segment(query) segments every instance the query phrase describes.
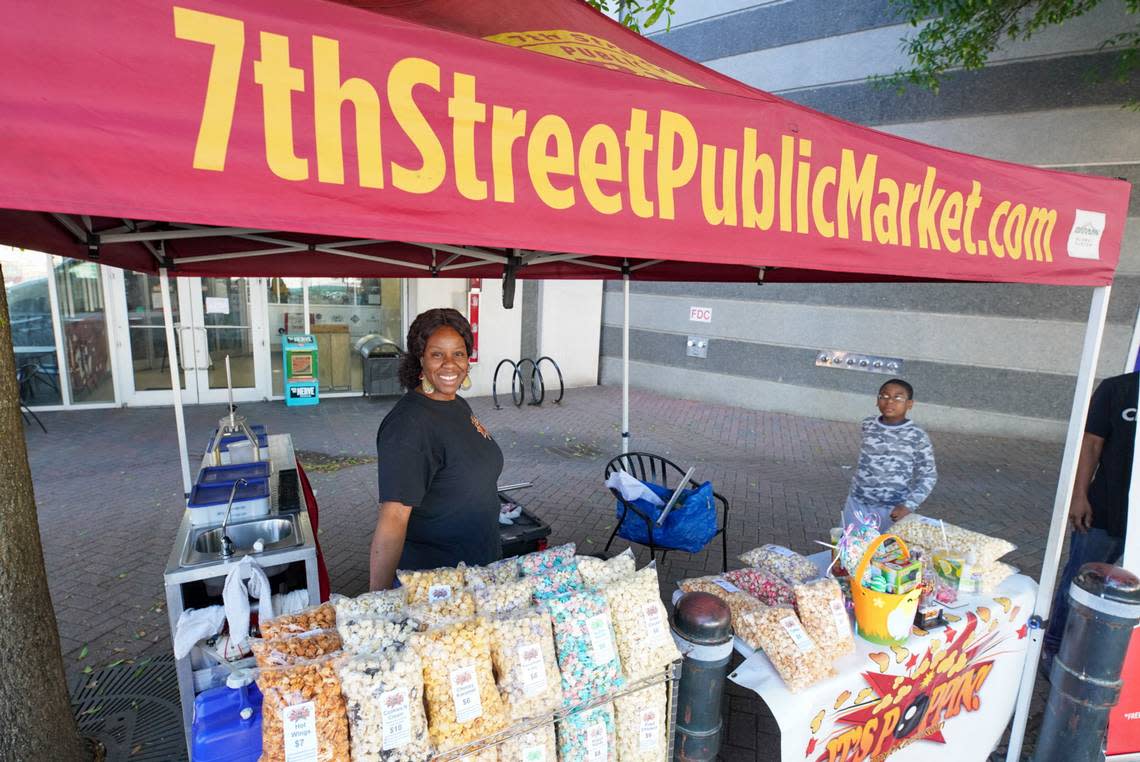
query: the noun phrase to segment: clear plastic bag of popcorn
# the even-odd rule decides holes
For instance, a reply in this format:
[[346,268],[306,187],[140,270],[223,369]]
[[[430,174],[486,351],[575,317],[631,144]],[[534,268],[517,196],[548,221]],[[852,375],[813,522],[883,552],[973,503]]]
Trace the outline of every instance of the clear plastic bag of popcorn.
[[462,565],[457,568],[444,567],[430,570],[397,570],[397,576],[401,585],[406,591],[406,601],[409,606],[427,603],[443,603],[462,593],[465,587],[464,582],[465,567]]
[[517,611],[490,621],[492,658],[500,692],[510,721],[518,721],[552,714],[562,707],[561,679],[556,657],[551,620],[545,612],[532,608],[524,611]]
[[783,546],[766,544],[740,555],[739,559],[748,566],[762,568],[767,570],[789,583],[805,582],[820,576],[820,572],[816,565],[805,557]]
[[731,583],[743,591],[751,595],[766,605],[795,604],[795,595],[791,585],[782,578],[764,568],[757,567],[733,570],[724,574],[724,579]]
[[648,567],[612,582],[603,590],[614,626],[617,649],[625,676],[633,681],[661,672],[670,663],[681,658],[669,630],[667,611],[660,598],[658,578],[655,567]]
[[[949,544],[949,549],[963,556],[972,551],[978,565],[990,566],[1000,558],[1016,549],[1015,545],[1003,539],[990,536],[916,513],[912,513],[894,524],[889,533],[896,535],[909,545],[915,544],[931,548],[944,548]],[[945,529],[945,542],[942,536]]]
[[499,745],[498,762],[558,762],[558,751],[554,724],[549,724],[508,739]]
[[615,702],[616,742],[619,762],[667,762],[667,698],[665,685],[661,682],[626,696],[619,697]]
[[814,641],[803,627],[791,606],[765,607],[748,616],[753,619],[755,639],[791,692],[798,692],[834,674],[829,656]]
[[529,577],[515,579],[507,582],[473,587],[471,593],[474,599],[476,612],[479,616],[495,617],[514,610],[528,608],[532,605],[536,578]]
[[980,586],[978,592],[985,594],[993,593],[1009,576],[1018,573],[1018,569],[1008,564],[1001,562],[995,562],[989,565],[981,567],[975,570],[981,575],[979,581]]
[[561,675],[564,706],[572,708],[611,692],[624,684],[620,659],[617,651],[610,611],[603,595],[594,591],[583,591],[553,598],[545,603],[553,622],[557,658]]
[[420,762],[428,758],[432,752],[424,708],[422,663],[412,648],[391,648],[380,652],[345,655],[337,663],[349,723],[352,758],[353,762]]
[[423,663],[424,687],[431,740],[438,751],[443,752],[497,732],[506,726],[506,713],[494,679],[490,646],[490,629],[482,619],[477,618],[420,632],[411,640]]
[[833,578],[822,578],[794,586],[798,614],[805,629],[819,647],[833,659],[854,652],[855,645],[851,622],[839,584]]
[[567,543],[522,556],[518,560],[520,573],[524,576],[546,573],[573,560],[576,552],[576,547],[574,543]]
[[359,616],[379,615],[402,612],[406,604],[406,591],[403,587],[390,590],[372,591],[353,598],[336,594],[332,594],[329,601],[335,608],[338,622],[343,619]]
[[559,752],[559,761],[564,762],[618,762],[616,743],[615,722],[612,704],[607,703],[595,708],[572,714],[557,723],[557,733]]
[[337,630],[341,637],[344,650],[356,653],[382,650],[388,648],[405,645],[413,634],[424,628],[421,622],[405,613],[388,613],[386,614],[358,614],[345,618],[338,616]]
[[634,573],[636,569],[636,559],[631,549],[628,548],[621,553],[609,559],[602,559],[591,556],[576,556],[579,571],[585,584],[590,587],[603,588],[611,582]]
[[295,613],[282,615],[271,619],[259,622],[259,629],[262,638],[269,640],[293,634],[314,630],[326,630],[335,628],[336,620],[335,608],[330,603],[323,603]]
[[528,578],[534,580],[534,588],[533,597],[536,602],[542,602],[554,597],[586,589],[575,561],[571,561],[543,573],[535,574]]
[[286,762],[286,738],[289,738],[289,756],[304,752],[318,762],[344,762],[350,754],[347,714],[336,665],[337,655],[328,655],[315,660],[299,662],[292,665],[258,670],[257,683],[263,696],[262,715],[262,755],[259,762]]
[[681,580],[677,583],[682,592],[703,592],[711,594],[727,602],[731,594],[744,592],[721,576],[711,575],[703,577],[692,578]]
[[457,758],[457,762],[497,762],[498,758],[498,746],[488,746],[463,755]]
[[732,628],[735,636],[739,638],[754,651],[760,648],[758,637],[759,621],[758,615],[768,607],[746,593],[737,591],[728,595],[726,601],[730,607]]
[[249,644],[259,668],[266,668],[290,665],[302,661],[315,659],[322,656],[340,651],[342,647],[342,640],[336,630],[314,630],[270,639],[250,638]]
[[409,617],[421,623],[425,627],[436,627],[461,621],[473,617],[475,613],[475,605],[473,596],[470,592],[463,590],[450,598],[432,603],[424,603],[408,607],[406,612]]
[[476,588],[488,585],[496,585],[508,583],[518,578],[519,574],[517,556],[494,562],[485,566],[465,566],[464,571],[465,584],[470,588]]

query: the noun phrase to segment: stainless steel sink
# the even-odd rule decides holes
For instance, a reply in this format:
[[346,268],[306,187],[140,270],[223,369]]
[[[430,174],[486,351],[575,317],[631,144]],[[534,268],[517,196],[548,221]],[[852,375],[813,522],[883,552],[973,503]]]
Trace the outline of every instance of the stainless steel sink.
[[[303,538],[298,534],[294,517],[280,517],[253,520],[229,525],[224,534],[221,528],[206,528],[191,530],[182,557],[182,566],[189,567],[239,559],[244,556],[291,548],[303,544]],[[233,544],[233,555],[226,559],[222,557],[223,535],[228,536]],[[261,550],[255,553],[254,548],[260,539],[262,545]]]

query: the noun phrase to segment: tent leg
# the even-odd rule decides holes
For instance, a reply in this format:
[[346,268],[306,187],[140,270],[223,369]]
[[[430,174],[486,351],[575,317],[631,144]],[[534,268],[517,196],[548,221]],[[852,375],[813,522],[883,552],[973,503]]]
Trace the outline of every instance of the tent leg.
[[1094,289],[1091,301],[1082,352],[1053,509],[1048,539],[1033,616],[1030,620],[1030,635],[1005,762],[1017,762],[1021,754],[1043,640],[1045,623],[1049,616],[1067,525],[1068,512],[1074,485],[1078,456],[1097,367],[1111,287],[1101,286]]
[[623,321],[623,369],[622,392],[622,453],[628,453],[630,448],[629,413],[629,336],[630,314],[630,282],[628,265],[624,264],[623,277],[624,316]]
[[181,469],[185,498],[190,497],[191,483],[185,425],[181,389],[180,367],[177,357],[169,279],[167,269],[160,267],[160,285],[167,349],[168,364],[170,372]]

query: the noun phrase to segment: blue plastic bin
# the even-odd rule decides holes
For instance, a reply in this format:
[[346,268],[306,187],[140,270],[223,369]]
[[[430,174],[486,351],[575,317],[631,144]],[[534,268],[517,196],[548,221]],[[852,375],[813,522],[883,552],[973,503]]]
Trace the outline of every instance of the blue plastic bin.
[[204,486],[220,484],[232,485],[237,479],[242,478],[247,480],[260,479],[267,479],[270,475],[270,464],[264,460],[258,462],[205,467],[200,472],[197,483]]
[[191,735],[191,762],[257,762],[262,752],[262,696],[255,683],[237,688],[222,686],[203,691],[195,698]]

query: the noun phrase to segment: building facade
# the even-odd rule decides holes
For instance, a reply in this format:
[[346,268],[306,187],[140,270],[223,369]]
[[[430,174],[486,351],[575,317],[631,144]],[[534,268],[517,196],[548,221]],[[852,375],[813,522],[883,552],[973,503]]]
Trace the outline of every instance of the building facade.
[[[988,284],[745,285],[633,283],[631,302],[631,384],[673,395],[848,421],[873,412],[872,396],[885,376],[815,365],[824,350],[842,350],[902,360],[902,374],[916,386],[920,420],[931,428],[1048,439],[1061,438],[1068,416],[1092,289]],[[1111,77],[1113,58],[1099,43],[1132,24],[1119,0],[1106,0],[1089,14],[1001,50],[985,70],[948,74],[938,94],[911,89],[902,94],[869,82],[869,76],[890,73],[907,64],[899,42],[911,29],[895,20],[890,0],[750,2],[746,0],[678,0],[671,30],[649,29],[654,41],[748,84],[845,119],[908,138],[995,159],[1140,181],[1140,113],[1121,107],[1140,98],[1140,76],[1125,84]],[[1140,194],[1134,191],[1098,371],[1100,378],[1123,371],[1140,300]],[[604,383],[620,383],[622,302],[620,282],[605,285],[601,377]],[[688,337],[708,339],[705,359],[687,356]],[[709,308],[711,322],[690,321],[691,307]]]

